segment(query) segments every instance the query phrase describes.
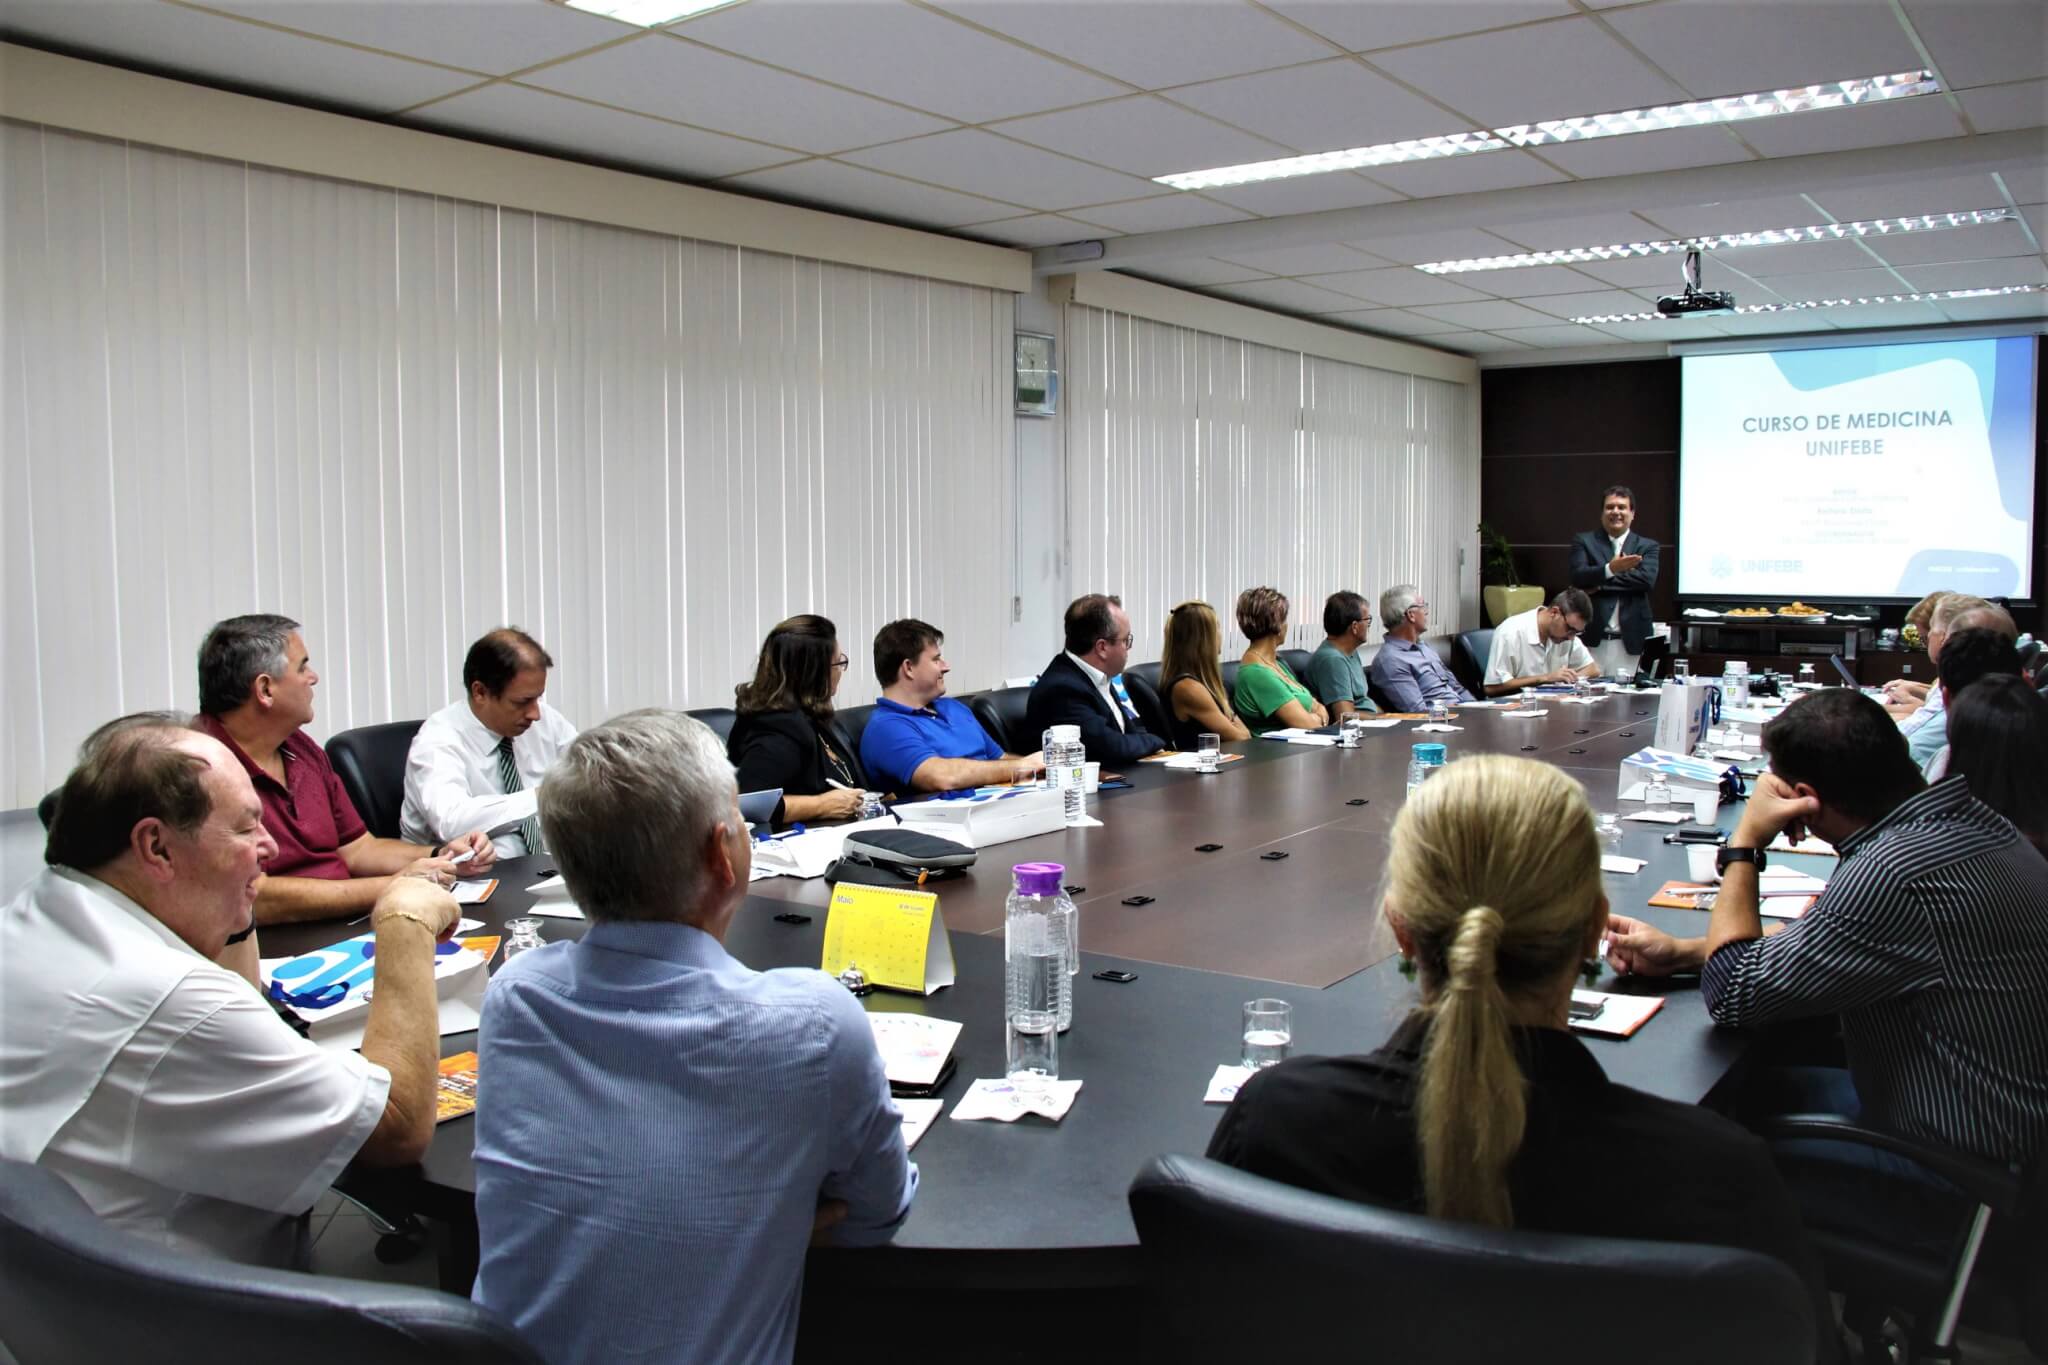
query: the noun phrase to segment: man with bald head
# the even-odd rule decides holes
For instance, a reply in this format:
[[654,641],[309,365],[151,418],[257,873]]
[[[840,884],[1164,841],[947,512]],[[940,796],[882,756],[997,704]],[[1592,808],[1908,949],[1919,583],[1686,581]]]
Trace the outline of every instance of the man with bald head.
[[474,829],[489,836],[498,858],[543,852],[536,795],[546,773],[577,733],[576,728],[543,698],[553,660],[534,637],[512,626],[489,631],[471,646],[463,666],[465,697],[428,717],[413,740],[407,759],[401,834],[418,845],[437,845]]
[[65,785],[48,834],[44,869],[0,914],[0,1157],[42,1164],[65,1180],[103,1220],[176,1249],[258,1264],[294,1266],[305,1260],[307,1210],[350,1161],[402,1166],[418,1161],[433,1134],[439,1045],[434,945],[457,923],[454,898],[423,877],[392,878],[370,912],[376,945],[374,986],[361,1052],[322,1050],[289,1028],[257,992],[253,907],[276,843],[264,826],[262,801],[240,762],[225,746],[171,713],[147,713],[113,722],[90,737]]

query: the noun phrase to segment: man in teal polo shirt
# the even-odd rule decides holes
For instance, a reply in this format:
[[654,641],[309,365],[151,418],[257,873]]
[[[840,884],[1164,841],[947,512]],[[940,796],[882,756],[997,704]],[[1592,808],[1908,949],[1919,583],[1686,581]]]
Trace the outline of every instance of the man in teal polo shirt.
[[876,786],[902,794],[954,790],[1010,781],[1024,768],[1035,774],[1043,769],[1042,755],[1012,756],[990,737],[963,703],[944,695],[949,665],[940,653],[943,633],[921,621],[907,618],[882,627],[874,641],[875,671],[883,692],[861,738],[861,759]]

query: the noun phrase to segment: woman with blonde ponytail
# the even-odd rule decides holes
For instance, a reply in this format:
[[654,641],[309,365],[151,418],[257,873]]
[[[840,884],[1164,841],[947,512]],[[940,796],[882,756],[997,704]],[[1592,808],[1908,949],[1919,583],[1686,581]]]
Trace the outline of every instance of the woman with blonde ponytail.
[[1495,1226],[1737,1246],[1778,1256],[1802,1275],[1815,1295],[1820,1360],[1836,1358],[1835,1332],[1821,1277],[1790,1197],[1760,1140],[1710,1111],[1646,1095],[1608,1081],[1592,1051],[1567,1030],[1571,993],[1587,960],[1597,956],[1608,913],[1591,810],[1580,784],[1557,769],[1518,757],[1474,756],[1455,762],[1410,796],[1392,831],[1381,912],[1415,968],[1421,998],[1384,1046],[1366,1055],[1294,1058],[1253,1076],[1224,1115],[1209,1146],[1210,1157],[1288,1183],[1365,1202]]

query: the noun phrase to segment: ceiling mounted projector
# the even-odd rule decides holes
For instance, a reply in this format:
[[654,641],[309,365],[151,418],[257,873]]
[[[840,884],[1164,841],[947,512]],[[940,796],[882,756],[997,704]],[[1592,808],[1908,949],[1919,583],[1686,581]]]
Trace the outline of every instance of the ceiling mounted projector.
[[1700,289],[1701,252],[1696,248],[1687,251],[1684,260],[1684,289],[1680,295],[1660,297],[1656,303],[1657,311],[1665,317],[1678,318],[1724,315],[1734,312],[1736,306],[1734,294],[1726,291],[1709,291]]

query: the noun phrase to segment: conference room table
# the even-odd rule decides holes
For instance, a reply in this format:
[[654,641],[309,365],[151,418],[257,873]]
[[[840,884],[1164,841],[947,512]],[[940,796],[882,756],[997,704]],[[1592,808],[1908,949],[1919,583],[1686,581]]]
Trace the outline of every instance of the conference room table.
[[[1222,1108],[1202,1100],[1216,1066],[1238,1062],[1243,1001],[1277,995],[1293,1006],[1293,1053],[1349,1053],[1378,1047],[1417,999],[1375,906],[1390,830],[1403,798],[1411,743],[1442,740],[1452,761],[1478,753],[1516,753],[1554,764],[1585,784],[1595,810],[1617,810],[1618,763],[1654,737],[1656,693],[1620,691],[1583,706],[1545,697],[1540,716],[1461,707],[1453,734],[1416,734],[1416,721],[1367,732],[1356,750],[1255,739],[1224,746],[1239,757],[1211,775],[1137,762],[1122,770],[1132,786],[1090,799],[1100,828],[1069,828],[984,849],[965,876],[932,883],[949,932],[958,980],[928,997],[877,990],[863,999],[869,1011],[902,1010],[961,1022],[955,1074],[938,1093],[947,1106],[911,1154],[922,1170],[919,1196],[892,1246],[812,1253],[810,1287],[1099,1288],[1137,1281],[1137,1240],[1124,1195],[1132,1176],[1154,1154],[1203,1152]],[[1059,1040],[1060,1075],[1085,1082],[1064,1120],[952,1121],[950,1111],[974,1079],[1003,1075],[1003,911],[1014,863],[1060,862],[1079,910],[1081,954],[1072,1029]],[[1694,979],[1617,979],[1607,972],[1597,989],[1664,995],[1666,1005],[1631,1039],[1584,1038],[1611,1079],[1682,1102],[1708,1102],[1739,1065],[1749,1040],[1710,1023]],[[351,1172],[342,1185],[383,1211],[406,1210],[443,1223],[442,1285],[466,1293],[475,1265],[473,1115],[442,1123],[420,1168],[394,1173]],[[775,877],[754,883],[725,940],[729,951],[755,969],[820,965],[828,882]],[[1647,861],[1637,875],[1606,874],[1611,907],[1684,935],[1704,932],[1704,912],[1645,908],[1662,882],[1687,876],[1685,847],[1664,842],[1669,826],[1627,822],[1618,852]],[[463,908],[492,934],[534,904],[528,889],[551,864],[544,856],[500,862],[489,901]],[[307,951],[345,936],[335,924],[265,929],[265,956]],[[545,940],[580,937],[583,920],[545,918]],[[444,1036],[443,1056],[473,1049],[474,1033]],[[1126,985],[1095,978],[1106,967],[1136,974]]]

